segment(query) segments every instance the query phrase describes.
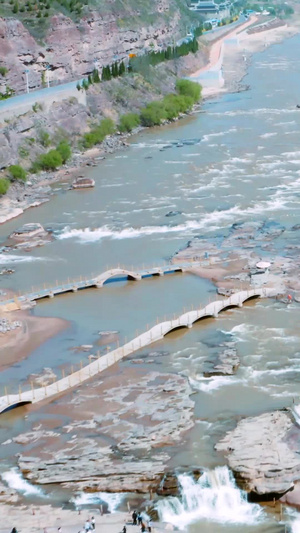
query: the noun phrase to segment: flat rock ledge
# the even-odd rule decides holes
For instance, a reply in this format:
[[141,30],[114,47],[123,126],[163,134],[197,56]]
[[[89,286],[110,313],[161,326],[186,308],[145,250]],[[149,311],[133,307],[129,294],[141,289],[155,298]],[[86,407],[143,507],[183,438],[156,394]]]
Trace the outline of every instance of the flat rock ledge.
[[223,349],[213,357],[209,360],[205,361],[203,373],[204,377],[208,377],[224,375],[234,375],[239,367],[240,360],[237,354],[237,350],[232,342],[228,342],[221,345]]
[[[18,465],[25,478],[40,485],[56,483],[76,491],[132,492],[143,493],[177,493],[178,487],[173,472],[166,477],[168,470],[167,464],[170,458],[170,447],[181,442],[185,433],[194,426],[194,403],[190,396],[193,392],[185,377],[172,374],[162,374],[148,371],[144,376],[140,373],[133,377],[131,367],[126,378],[126,368],[122,376],[123,382],[116,386],[106,380],[105,384],[95,382],[92,389],[88,389],[89,394],[97,392],[92,403],[81,390],[81,399],[90,418],[74,421],[59,429],[59,434],[68,435],[67,442],[60,435],[41,427],[17,437],[27,448],[22,455],[18,455]],[[39,444],[42,440],[45,444],[43,447]],[[130,381],[126,380],[130,374]]]
[[288,412],[276,411],[240,421],[235,429],[227,434],[214,448],[219,452],[223,452],[227,457],[229,465],[233,472],[238,485],[249,493],[249,498],[258,501],[264,501],[275,498],[279,498],[284,494],[294,489],[294,482],[300,479],[300,454],[291,446],[288,438],[291,430],[300,432],[294,425]]

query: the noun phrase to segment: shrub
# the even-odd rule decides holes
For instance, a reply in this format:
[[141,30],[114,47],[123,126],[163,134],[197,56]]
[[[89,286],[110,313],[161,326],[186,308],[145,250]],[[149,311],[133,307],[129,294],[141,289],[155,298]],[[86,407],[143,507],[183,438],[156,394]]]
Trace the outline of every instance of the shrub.
[[51,143],[51,141],[49,133],[44,130],[40,130],[39,135],[39,140],[43,147],[49,147]]
[[185,96],[191,97],[195,103],[199,101],[201,97],[201,89],[202,89],[201,85],[196,82],[193,82],[189,80],[181,79],[176,81],[176,89],[179,94]]
[[11,165],[8,169],[13,180],[14,179],[24,181],[26,181],[26,171],[19,165]]
[[67,141],[61,141],[58,145],[56,149],[59,154],[61,155],[62,161],[64,164],[71,156],[71,150],[70,146]]
[[3,77],[8,73],[8,69],[6,67],[2,66],[0,66],[0,73]]
[[119,130],[122,132],[130,132],[140,124],[140,118],[138,114],[133,113],[129,113],[127,114],[121,115],[120,120],[119,126]]
[[103,119],[99,124],[99,125],[94,127],[89,133],[84,134],[83,139],[83,147],[87,149],[93,146],[102,142],[107,135],[114,133],[115,129],[113,121],[110,119]]
[[93,71],[92,76],[93,82],[96,83],[100,83],[101,79],[100,81],[99,71],[95,68]]
[[6,193],[9,188],[10,184],[9,180],[8,180],[4,178],[0,178],[0,195],[2,195]]
[[61,154],[56,150],[50,150],[49,152],[40,156],[37,162],[38,166],[42,169],[47,170],[54,170],[58,168],[58,167],[62,165],[63,161]]
[[154,101],[149,104],[141,110],[140,117],[141,123],[143,126],[150,127],[156,125],[160,125],[162,121],[167,117],[163,102]]

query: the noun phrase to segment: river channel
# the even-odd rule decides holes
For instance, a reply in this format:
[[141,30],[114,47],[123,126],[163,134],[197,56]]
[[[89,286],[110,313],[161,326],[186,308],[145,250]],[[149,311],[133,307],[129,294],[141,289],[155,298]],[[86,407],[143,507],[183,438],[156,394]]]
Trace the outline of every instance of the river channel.
[[[243,221],[275,221],[287,229],[277,242],[278,250],[288,238],[295,243],[298,237],[289,229],[300,222],[300,145],[300,111],[295,107],[299,100],[300,72],[300,37],[297,36],[255,55],[244,82],[250,89],[236,94],[227,94],[203,104],[201,112],[168,126],[150,130],[131,138],[129,148],[108,157],[85,173],[97,181],[93,190],[66,192],[64,184],[53,186],[57,191],[51,201],[0,227],[0,237],[3,242],[12,231],[24,223],[36,221],[54,230],[54,242],[28,252],[14,252],[0,255],[0,264],[17,269],[13,277],[1,278],[1,289],[10,288],[24,291],[50,282],[105,271],[106,267],[121,264],[138,267],[166,262],[192,238],[199,235],[208,239],[226,234],[233,223]],[[239,500],[240,494],[233,484],[213,470],[225,462],[212,447],[239,418],[291,405],[293,398],[299,403],[300,356],[299,347],[299,308],[296,303],[289,306],[271,300],[248,303],[244,308],[229,312],[187,331],[174,333],[159,343],[158,349],[168,352],[169,356],[156,359],[148,368],[158,371],[178,372],[188,376],[194,390],[196,424],[187,436],[183,446],[174,448],[171,466],[199,465],[215,473],[207,485],[211,492],[201,499],[196,513],[187,504],[184,509],[173,511],[191,533],[198,531],[213,533],[256,532],[279,532],[285,529],[271,513]],[[71,352],[72,347],[82,344],[96,344],[99,331],[118,331],[122,342],[166,315],[171,316],[193,305],[200,307],[216,294],[211,282],[189,274],[176,274],[147,280],[110,283],[101,290],[94,289],[42,301],[32,311],[33,315],[61,317],[69,322],[63,332],[45,343],[24,359],[0,374],[0,388],[8,384],[13,388],[26,381],[28,376],[50,366],[58,374],[64,366],[79,362],[83,355]],[[236,376],[205,379],[201,373],[202,363],[216,344],[227,339],[235,340],[241,362]],[[25,420],[23,409],[0,417],[0,442],[30,429],[40,421],[51,417],[51,408],[47,405],[28,412]],[[15,463],[13,455],[23,450],[21,445],[0,446],[1,471],[8,471]],[[185,489],[197,499],[200,489],[189,486]],[[52,488],[50,498],[57,501],[62,496]],[[165,217],[171,211],[178,211],[177,216]]]

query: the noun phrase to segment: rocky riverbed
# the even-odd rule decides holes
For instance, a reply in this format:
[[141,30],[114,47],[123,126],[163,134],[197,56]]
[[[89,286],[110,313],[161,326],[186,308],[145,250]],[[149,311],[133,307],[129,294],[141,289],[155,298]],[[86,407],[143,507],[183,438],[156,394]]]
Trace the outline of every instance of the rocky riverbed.
[[[147,372],[140,367],[129,365],[116,375],[104,377],[83,387],[78,391],[74,391],[71,398],[64,397],[55,407],[55,414],[62,412],[71,420],[60,428],[48,429],[46,423],[33,428],[30,432],[17,437],[27,448],[19,458],[18,463],[20,469],[25,477],[37,484],[59,483],[74,490],[120,492],[139,492],[144,493],[157,491],[167,469],[169,457],[169,447],[183,440],[185,432],[194,425],[193,416],[194,403],[190,397],[192,391],[186,378],[178,375],[154,372]],[[80,418],[77,416],[80,405]]]
[[239,485],[250,493],[250,498],[263,501],[280,497],[294,489],[294,482],[300,478],[300,460],[298,450],[291,446],[290,437],[291,432],[296,433],[299,441],[300,435],[300,429],[293,425],[293,421],[289,412],[277,411],[255,417],[247,418],[238,422],[237,427],[226,435],[215,447],[218,452],[224,453]]

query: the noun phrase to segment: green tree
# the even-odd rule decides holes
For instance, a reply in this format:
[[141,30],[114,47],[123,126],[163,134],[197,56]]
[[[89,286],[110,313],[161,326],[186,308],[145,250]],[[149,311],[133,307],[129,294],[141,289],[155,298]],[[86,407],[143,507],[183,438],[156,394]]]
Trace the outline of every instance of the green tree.
[[61,154],[56,150],[50,150],[49,152],[40,156],[38,160],[38,165],[39,165],[41,169],[48,170],[55,170],[62,165],[63,162]]
[[92,76],[93,82],[96,83],[100,83],[101,79],[100,81],[99,73],[98,69],[95,68],[93,71]]
[[4,178],[0,178],[0,195],[3,195],[8,191],[10,184],[9,180],[8,180]]
[[121,115],[119,125],[119,130],[122,132],[130,132],[140,124],[140,118],[138,114],[133,113],[129,113],[127,114]]
[[39,140],[42,146],[46,148],[50,146],[51,142],[50,136],[49,133],[44,130],[40,130],[39,133]]
[[14,14],[17,14],[19,11],[19,6],[18,2],[15,2],[13,8],[13,10],[12,10]]
[[26,172],[23,167],[22,167],[19,165],[11,165],[8,169],[10,173],[12,179],[17,180],[26,181],[26,176],[27,176]]
[[188,96],[192,98],[194,102],[195,103],[199,101],[201,97],[201,89],[202,89],[201,85],[196,82],[193,82],[189,80],[181,79],[176,81],[176,89],[179,94],[184,96]]
[[64,163],[69,159],[70,159],[72,152],[71,153],[71,148],[68,142],[66,141],[62,141],[57,145],[56,149],[59,153],[61,156],[63,164]]
[[82,89],[86,91],[88,90],[89,86],[88,80],[84,79],[82,81]]
[[162,121],[166,119],[167,117],[164,107],[163,103],[158,101],[154,101],[149,104],[141,110],[140,117],[141,123],[143,126],[150,127],[156,125],[160,125]]
[[118,75],[121,76],[126,72],[126,68],[123,60],[119,65],[119,70]]

